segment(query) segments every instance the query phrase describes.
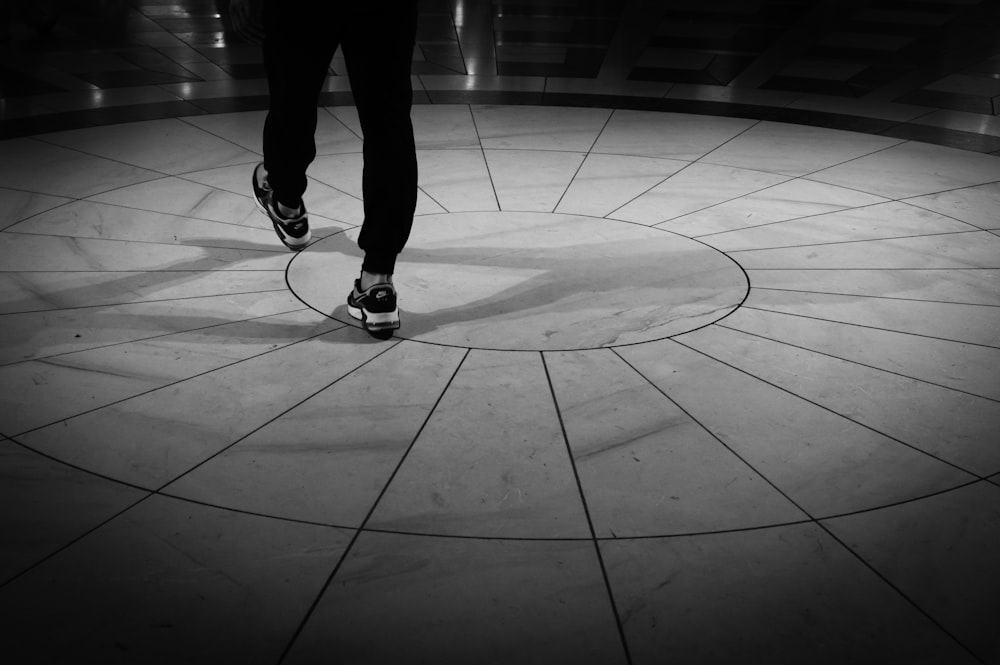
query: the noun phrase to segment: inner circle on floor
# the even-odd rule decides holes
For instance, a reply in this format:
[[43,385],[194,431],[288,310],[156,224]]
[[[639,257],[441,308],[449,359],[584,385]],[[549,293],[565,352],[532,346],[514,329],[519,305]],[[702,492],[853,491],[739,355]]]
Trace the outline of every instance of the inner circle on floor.
[[[423,215],[416,217],[409,243],[397,262],[395,277],[402,326],[395,337],[468,348],[520,351],[580,350],[641,343],[689,332],[724,318],[743,303],[749,287],[745,272],[729,256],[697,241],[658,228],[603,218],[551,213],[491,211]],[[317,240],[290,262],[287,274],[289,287],[303,302],[334,319],[357,325],[347,312],[346,297],[360,268],[361,253],[356,244],[357,228]]]

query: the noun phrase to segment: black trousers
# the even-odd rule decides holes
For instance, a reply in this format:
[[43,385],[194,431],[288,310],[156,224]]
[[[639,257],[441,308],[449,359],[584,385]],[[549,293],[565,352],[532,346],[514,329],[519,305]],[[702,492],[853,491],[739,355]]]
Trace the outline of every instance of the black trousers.
[[342,47],[353,96],[363,132],[363,180],[364,220],[358,243],[365,254],[363,269],[373,273],[393,273],[396,258],[405,245],[411,231],[417,195],[417,165],[410,111],[412,103],[411,68],[417,21],[417,0],[395,0],[388,2],[329,0],[265,0],[263,53],[270,94],[269,109],[264,128],[263,144],[265,168],[277,201],[295,208],[306,189],[306,169],[316,156],[315,138],[318,99],[332,58],[338,46]]

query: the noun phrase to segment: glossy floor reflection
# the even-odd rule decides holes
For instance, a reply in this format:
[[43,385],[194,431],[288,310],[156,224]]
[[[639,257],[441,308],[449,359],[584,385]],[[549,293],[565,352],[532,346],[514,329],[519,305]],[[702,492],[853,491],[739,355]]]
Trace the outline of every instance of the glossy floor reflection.
[[186,117],[68,131],[7,140],[0,169],[2,521],[0,596],[7,651],[23,662],[61,662],[88,657],[106,662],[594,663],[843,662],[998,663],[996,590],[1000,584],[1000,382],[1000,158],[895,138],[758,120],[611,109],[452,104],[413,108],[422,178],[414,237],[397,274],[404,327],[392,341],[374,341],[344,315],[342,301],[361,262],[352,240],[361,221],[359,128],[352,107],[324,108],[308,200],[316,241],[298,256],[285,251],[248,196],[249,172],[259,158],[261,111]]

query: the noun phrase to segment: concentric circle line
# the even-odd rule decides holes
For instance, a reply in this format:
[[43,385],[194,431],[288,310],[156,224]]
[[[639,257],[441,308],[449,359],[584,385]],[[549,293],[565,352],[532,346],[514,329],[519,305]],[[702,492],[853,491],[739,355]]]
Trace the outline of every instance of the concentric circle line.
[[[932,459],[964,473],[978,480],[986,480],[984,476],[904,441],[844,414],[838,412],[805,396],[796,393],[778,384],[756,375],[751,372],[689,345],[675,338],[674,342],[690,350],[751,378],[840,418],[852,423]],[[828,519],[826,518],[817,518],[813,519]]]
[[[455,367],[433,405],[428,412],[407,448],[401,456],[394,468],[367,512],[360,525],[352,535],[350,542],[346,546],[293,633],[277,663],[283,662],[329,588],[344,562],[352,551],[360,535],[367,525],[382,499],[440,404],[470,354],[467,350]],[[381,355],[381,353],[367,361],[370,362]],[[395,348],[399,344],[394,344],[389,348]]]
[[573,476],[574,480],[602,576],[607,596],[618,630],[621,643],[625,653],[627,662],[631,663],[631,657],[624,629],[623,622],[608,574],[604,558],[599,545],[597,535],[586,494],[577,466],[576,460],[570,442],[562,412],[544,352],[539,352],[539,357],[544,371],[550,398],[553,404],[566,454]]
[[858,328],[922,338],[942,342],[996,350],[1000,350],[998,346],[968,341],[963,341],[908,331],[905,331],[853,322],[849,322],[798,313],[792,313],[771,309],[757,305],[749,305],[743,304],[744,309],[765,312],[772,314],[782,314],[792,317],[848,326]]

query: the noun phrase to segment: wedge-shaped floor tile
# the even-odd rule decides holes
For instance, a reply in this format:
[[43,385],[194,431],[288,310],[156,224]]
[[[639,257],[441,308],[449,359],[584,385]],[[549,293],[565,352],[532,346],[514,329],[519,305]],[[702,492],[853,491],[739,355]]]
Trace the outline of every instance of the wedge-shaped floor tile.
[[818,526],[807,524],[733,533],[674,538],[602,541],[601,549],[634,664],[641,665],[676,662],[694,665],[711,665],[727,662],[761,663],[796,662],[836,665],[851,662],[973,665],[978,661]]
[[705,157],[705,162],[741,168],[755,169],[794,176],[800,176],[843,163],[852,164],[856,158],[891,147],[902,142],[897,139],[819,127],[769,122],[765,121],[755,125]]
[[462,665],[469,663],[596,663],[616,665],[628,662],[592,541],[538,542],[436,538],[362,532],[290,652],[287,665],[337,662]]
[[844,211],[775,223],[701,237],[699,239],[722,251],[761,249],[830,243],[863,241],[924,236],[972,231],[975,227],[938,214],[896,202],[890,202]]
[[745,307],[905,333],[984,346],[1000,347],[1000,308],[993,306],[876,298],[857,296],[751,289]]
[[558,108],[534,106],[473,106],[472,111],[483,148],[490,149],[513,149],[587,152],[593,146],[611,114],[611,110],[595,108]]
[[243,438],[339,379],[387,348],[385,344],[372,343],[366,334],[351,327],[323,334],[196,377],[49,427],[23,438],[26,444],[93,471],[144,486],[159,488]]
[[658,185],[685,166],[685,162],[673,160],[617,155],[592,154],[588,155],[559,204],[555,212],[603,217],[609,214]]
[[751,527],[802,520],[807,516],[610,350],[545,354],[546,363],[597,537],[629,537],[703,532]]
[[926,382],[988,399],[1000,400],[1000,387],[997,383],[995,368],[1000,366],[1000,350],[992,348],[828,321],[743,307],[725,320],[726,325],[743,331]]
[[86,662],[211,663],[233,660],[242,663],[268,665],[276,662],[350,540],[349,531],[264,518],[153,496],[2,589],[5,653],[15,662]]
[[167,487],[164,492],[195,500],[275,516],[352,527],[360,526],[422,427],[466,352],[460,349],[404,342],[364,365]]
[[[6,439],[0,439],[0,529],[4,534],[4,544],[0,551],[0,584],[6,583],[13,577],[57,551],[143,498],[147,493],[72,468],[26,449]],[[0,594],[0,606],[7,602]]]
[[259,160],[259,155],[178,119],[165,119],[89,128],[46,134],[48,142],[126,164],[173,175],[222,166],[251,163]]
[[19,433],[84,413],[298,342],[304,337],[315,336],[342,325],[320,317],[312,311],[300,310],[250,320],[210,326],[203,329],[79,351],[0,367],[0,402],[4,406],[0,421],[7,433]]
[[903,198],[924,195],[993,182],[1000,180],[1000,160],[994,156],[975,153],[970,151],[916,142],[906,142],[876,153],[810,175],[809,179],[857,189],[890,198]]
[[701,158],[754,125],[756,121],[747,119],[715,117],[711,118],[696,115],[625,110],[620,109],[615,111],[594,147],[593,152],[598,153],[664,158],[691,161]]
[[673,341],[669,340],[620,349],[620,354],[695,419],[812,516],[831,515],[870,508],[926,495],[970,481],[972,476],[833,413]]
[[678,172],[656,187],[608,215],[613,218],[650,225],[663,224],[663,228],[670,230],[670,220],[715,206],[771,187],[790,178],[786,176],[700,163],[696,163]]
[[521,150],[486,150],[485,155],[501,210],[508,211],[526,211],[551,212],[555,209],[580,168],[584,158],[584,153],[566,152],[552,152]]
[[490,537],[588,537],[590,531],[540,354],[525,352],[471,351],[460,370],[373,513],[370,527],[398,531]]
[[846,271],[833,270],[784,270],[752,269],[747,272],[752,286],[757,289],[773,289],[806,292],[896,298],[907,300],[930,301],[1000,306],[1000,269],[906,270],[869,270],[861,269]]
[[920,449],[978,475],[993,473],[1000,468],[1000,447],[992,445],[1000,426],[1000,403],[804,349],[729,329],[724,324],[685,337],[686,344],[764,380],[905,443]]
[[497,211],[499,207],[497,199],[483,153],[480,149],[470,149],[422,150],[418,152],[420,186],[424,193],[449,212],[474,211]]
[[1000,556],[1000,486],[982,482],[971,486],[919,501],[872,512],[835,519],[824,524],[905,595],[963,643],[985,663],[1000,662],[1000,651],[995,630],[1000,613],[997,607],[997,591],[1000,587],[1000,576],[996,564]]

